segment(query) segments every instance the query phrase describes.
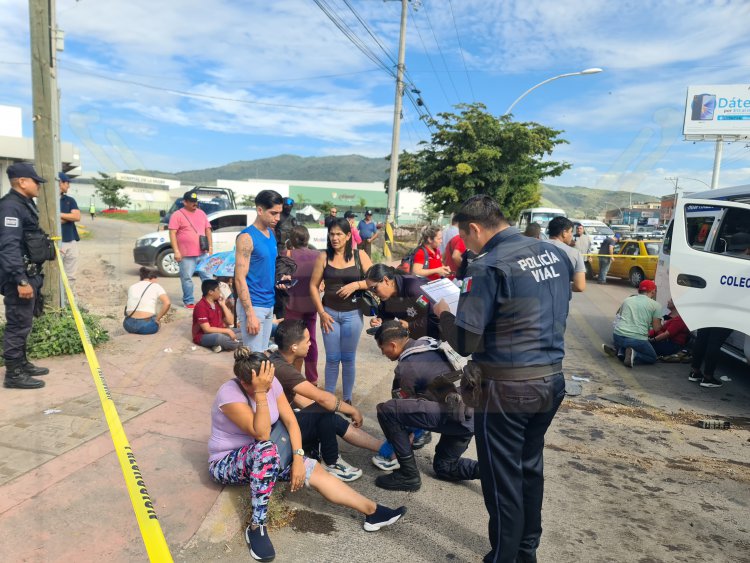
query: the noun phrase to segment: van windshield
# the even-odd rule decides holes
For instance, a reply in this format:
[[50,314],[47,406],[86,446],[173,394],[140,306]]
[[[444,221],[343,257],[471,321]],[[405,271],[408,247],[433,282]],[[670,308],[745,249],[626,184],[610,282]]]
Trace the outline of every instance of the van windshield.
[[614,231],[608,227],[604,226],[584,226],[585,233],[591,235],[595,235],[614,236]]
[[533,213],[531,219],[531,223],[535,222],[539,224],[543,228],[548,226],[549,222],[555,217],[559,216],[559,214],[549,213]]

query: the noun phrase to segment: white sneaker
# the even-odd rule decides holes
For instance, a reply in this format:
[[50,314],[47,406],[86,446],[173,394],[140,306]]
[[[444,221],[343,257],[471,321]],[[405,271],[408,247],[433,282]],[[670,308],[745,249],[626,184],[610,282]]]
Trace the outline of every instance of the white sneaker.
[[382,456],[378,454],[372,457],[372,463],[378,468],[384,471],[391,471],[399,469],[400,465],[397,459],[389,459]]
[[359,479],[363,473],[361,469],[352,466],[345,462],[340,455],[333,465],[321,464],[325,470],[339,479],[345,482],[350,482]]
[[211,348],[212,352],[217,353],[223,352],[221,351],[223,350],[222,347],[220,345],[216,345]]

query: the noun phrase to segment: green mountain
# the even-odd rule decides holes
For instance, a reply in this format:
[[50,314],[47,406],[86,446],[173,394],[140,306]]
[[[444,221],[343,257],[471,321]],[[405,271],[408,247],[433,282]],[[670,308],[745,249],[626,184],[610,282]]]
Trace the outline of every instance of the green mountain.
[[[234,162],[219,167],[170,173],[147,170],[134,170],[130,173],[180,180],[185,184],[207,184],[220,178],[230,180],[244,180],[256,178],[290,180],[359,182],[385,181],[388,175],[389,163],[385,158],[371,158],[355,155],[316,157],[303,157],[292,155],[281,155],[270,158]],[[579,186],[571,187],[543,184],[541,206],[564,208],[569,217],[580,218],[602,216],[605,209],[626,208],[632,202],[658,201],[655,197],[643,194],[593,189]]]
[[385,158],[372,158],[356,155],[317,157],[303,157],[292,155],[281,155],[276,157],[245,161],[238,161],[219,167],[179,172],[172,174],[153,171],[131,171],[133,173],[180,180],[184,183],[205,183],[214,181],[219,178],[230,180],[244,180],[257,178],[287,180],[363,182],[385,181],[388,175],[389,165]]
[[568,217],[581,219],[586,218],[593,218],[604,215],[604,211],[619,207],[625,210],[630,204],[659,201],[660,198],[644,194],[588,188],[579,186],[571,187],[542,184],[541,206],[561,208],[566,211]]

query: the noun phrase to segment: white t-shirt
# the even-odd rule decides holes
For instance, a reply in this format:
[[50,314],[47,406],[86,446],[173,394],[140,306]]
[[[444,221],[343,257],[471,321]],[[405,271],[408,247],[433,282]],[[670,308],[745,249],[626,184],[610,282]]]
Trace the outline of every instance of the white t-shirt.
[[[164,289],[157,283],[146,280],[142,280],[132,285],[128,290],[128,294],[126,308],[126,314],[133,313],[136,307],[138,311],[154,314],[157,312],[156,305],[160,296],[166,293]],[[140,298],[140,304],[138,303]]]

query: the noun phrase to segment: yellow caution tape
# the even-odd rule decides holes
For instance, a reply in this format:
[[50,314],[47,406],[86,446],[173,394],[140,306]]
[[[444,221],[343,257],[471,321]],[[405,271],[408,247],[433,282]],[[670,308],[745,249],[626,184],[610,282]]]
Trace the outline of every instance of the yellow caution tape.
[[384,247],[384,255],[387,259],[391,259],[392,255],[392,248],[394,240],[393,226],[391,222],[387,222],[385,226]]
[[85,352],[115,449],[125,480],[131,501],[149,559],[153,562],[173,562],[167,543],[160,526],[154,507],[132,449],[125,434],[124,430],[79,310],[77,306],[65,272],[61,256],[56,244],[58,266],[68,300]]

